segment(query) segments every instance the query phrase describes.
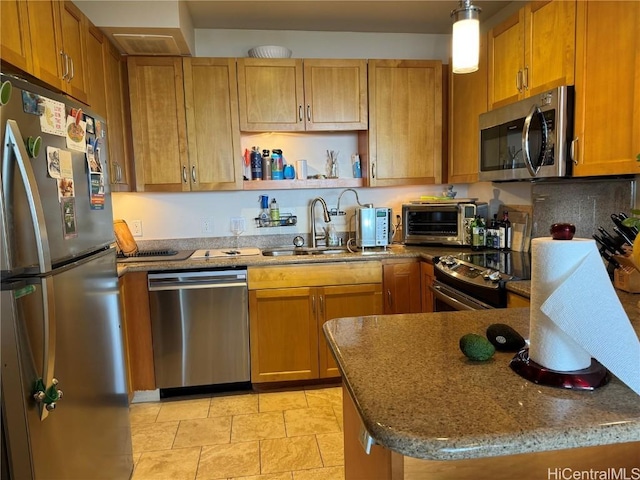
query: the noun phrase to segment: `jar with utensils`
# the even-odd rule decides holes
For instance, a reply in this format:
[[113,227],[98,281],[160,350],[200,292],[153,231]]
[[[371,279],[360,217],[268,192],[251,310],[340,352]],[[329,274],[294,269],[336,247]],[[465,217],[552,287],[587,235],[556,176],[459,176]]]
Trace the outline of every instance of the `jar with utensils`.
[[339,151],[327,150],[327,178],[338,178],[339,174],[338,161]]

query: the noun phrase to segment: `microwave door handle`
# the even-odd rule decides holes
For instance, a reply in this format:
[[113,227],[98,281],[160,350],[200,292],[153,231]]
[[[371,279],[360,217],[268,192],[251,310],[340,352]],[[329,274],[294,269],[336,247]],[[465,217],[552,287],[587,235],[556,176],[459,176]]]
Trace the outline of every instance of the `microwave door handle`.
[[[547,134],[546,122],[538,105],[534,105],[525,119],[522,134],[522,147],[525,164],[532,177],[536,177],[543,162],[546,154]],[[533,164],[531,159],[530,142],[529,138],[530,134],[531,123],[535,115],[540,115],[542,128],[543,129],[541,150],[535,166]]]

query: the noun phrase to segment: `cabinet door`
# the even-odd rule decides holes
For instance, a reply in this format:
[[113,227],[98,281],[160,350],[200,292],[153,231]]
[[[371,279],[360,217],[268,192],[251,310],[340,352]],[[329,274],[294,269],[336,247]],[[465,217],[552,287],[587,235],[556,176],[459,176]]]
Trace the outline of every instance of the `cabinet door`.
[[384,310],[384,314],[414,313],[418,313],[422,311],[422,302],[421,279],[420,263],[415,261],[404,262],[383,264]]
[[251,381],[255,383],[310,379],[318,378],[318,328],[314,306],[317,302],[315,289],[307,287],[254,290],[249,292],[250,331],[251,345]]
[[264,59],[242,58],[237,60],[240,131],[263,131],[286,130],[291,131],[304,130],[304,114],[303,101],[304,97],[302,59]]
[[238,119],[237,85],[235,59],[185,58],[183,62],[185,99],[190,168],[191,190],[219,190],[242,189],[243,173],[242,159],[240,155],[240,135]]
[[433,264],[425,262],[420,262],[421,279],[422,301],[422,312],[430,313],[434,311],[434,297],[431,288],[433,284],[434,276],[434,268]]
[[123,325],[125,341],[126,357],[128,364],[129,383],[131,391],[142,390],[152,390],[156,389],[151,326],[147,279],[147,272],[131,272],[124,275],[120,281],[121,303],[121,309],[123,313]]
[[86,39],[86,35],[88,28],[88,20],[76,6],[70,0],[64,0],[60,6],[60,15],[62,35],[62,47],[65,53],[69,58],[69,70],[65,87],[65,91],[74,98],[84,103],[88,103],[88,78],[85,64],[87,56]]
[[488,32],[488,81],[489,85],[488,96],[489,110],[510,103],[520,98],[522,79],[521,74],[524,62],[524,53],[523,49],[524,39],[524,9],[522,9]]
[[182,59],[175,57],[128,57],[127,61],[129,81],[132,129],[135,163],[136,191],[190,191],[188,166],[186,124],[184,102]]
[[31,43],[33,63],[33,75],[55,88],[65,90],[64,82],[62,78],[64,65],[62,46],[62,33],[60,19],[60,2],[56,0],[49,1],[33,0],[27,0],[29,19],[29,28]]
[[104,45],[104,63],[106,90],[106,102],[108,125],[107,137],[109,148],[110,179],[112,191],[130,191],[129,181],[130,169],[129,140],[130,134],[126,126],[127,110],[124,106],[126,100],[126,68],[119,52],[108,40]]
[[523,72],[525,96],[533,95],[558,86],[574,84],[576,23],[576,1],[555,0],[553,1],[538,1],[529,3],[525,7],[525,22],[527,34],[524,39],[525,57],[524,72]]
[[454,74],[450,72],[449,106],[450,110],[449,123],[449,157],[447,183],[472,183],[478,181],[479,159],[479,115],[487,111],[487,80],[486,37],[481,37],[479,69],[475,73],[465,74]]
[[376,284],[346,285],[322,287],[318,288],[319,302],[318,340],[319,346],[319,374],[321,378],[328,378],[341,376],[326,340],[322,328],[326,321],[336,318],[383,314],[382,297],[382,284]]
[[365,156],[366,168],[363,172],[363,176],[368,176],[369,186],[381,186],[431,184],[441,184],[442,170],[442,66],[440,61],[398,60],[369,60],[369,118],[368,151]]
[[0,52],[2,61],[10,64],[26,72],[31,73],[33,68],[32,62],[31,45],[29,31],[29,24],[27,3],[22,0],[7,0],[0,2],[0,18],[2,18],[2,27],[0,30]]
[[635,156],[640,154],[640,38],[637,31],[640,20],[640,2],[578,2],[578,24],[576,67],[576,109],[575,132],[577,151],[577,163],[574,168],[574,175],[581,176],[619,174],[637,174],[640,168]]
[[308,60],[304,59],[304,85],[306,130],[366,130],[368,125],[367,86],[367,66],[365,60]]
[[106,119],[110,127],[110,120],[107,115],[105,80],[105,67],[103,57],[104,45],[107,41],[101,31],[91,23],[88,28],[87,43],[87,62],[88,84],[89,88],[88,95],[88,103],[93,111]]

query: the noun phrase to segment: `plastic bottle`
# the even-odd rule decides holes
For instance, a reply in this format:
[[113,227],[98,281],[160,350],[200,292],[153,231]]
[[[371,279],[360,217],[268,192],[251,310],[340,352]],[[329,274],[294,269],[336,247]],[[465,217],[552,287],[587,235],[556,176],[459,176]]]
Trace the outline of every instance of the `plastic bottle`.
[[270,214],[268,196],[266,195],[260,195],[261,206],[261,210],[259,216],[259,222],[261,227],[266,227],[270,225]]
[[280,180],[284,179],[284,175],[283,171],[284,165],[282,154],[282,150],[278,149],[273,149],[271,157],[272,177],[273,180]]
[[270,205],[270,213],[271,221],[272,225],[278,225],[280,220],[280,214],[278,205],[275,198],[273,198]]
[[262,180],[272,180],[272,172],[270,152],[268,149],[262,150]]
[[485,246],[485,225],[484,220],[479,216],[477,214],[472,224],[472,243],[471,250],[482,250]]

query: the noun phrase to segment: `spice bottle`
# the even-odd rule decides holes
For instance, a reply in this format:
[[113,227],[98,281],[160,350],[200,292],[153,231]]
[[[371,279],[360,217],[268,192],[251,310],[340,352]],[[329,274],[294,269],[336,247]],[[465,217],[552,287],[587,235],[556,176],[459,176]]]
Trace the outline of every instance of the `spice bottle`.
[[472,223],[472,241],[471,250],[482,250],[485,246],[485,224],[483,218],[477,215]]

